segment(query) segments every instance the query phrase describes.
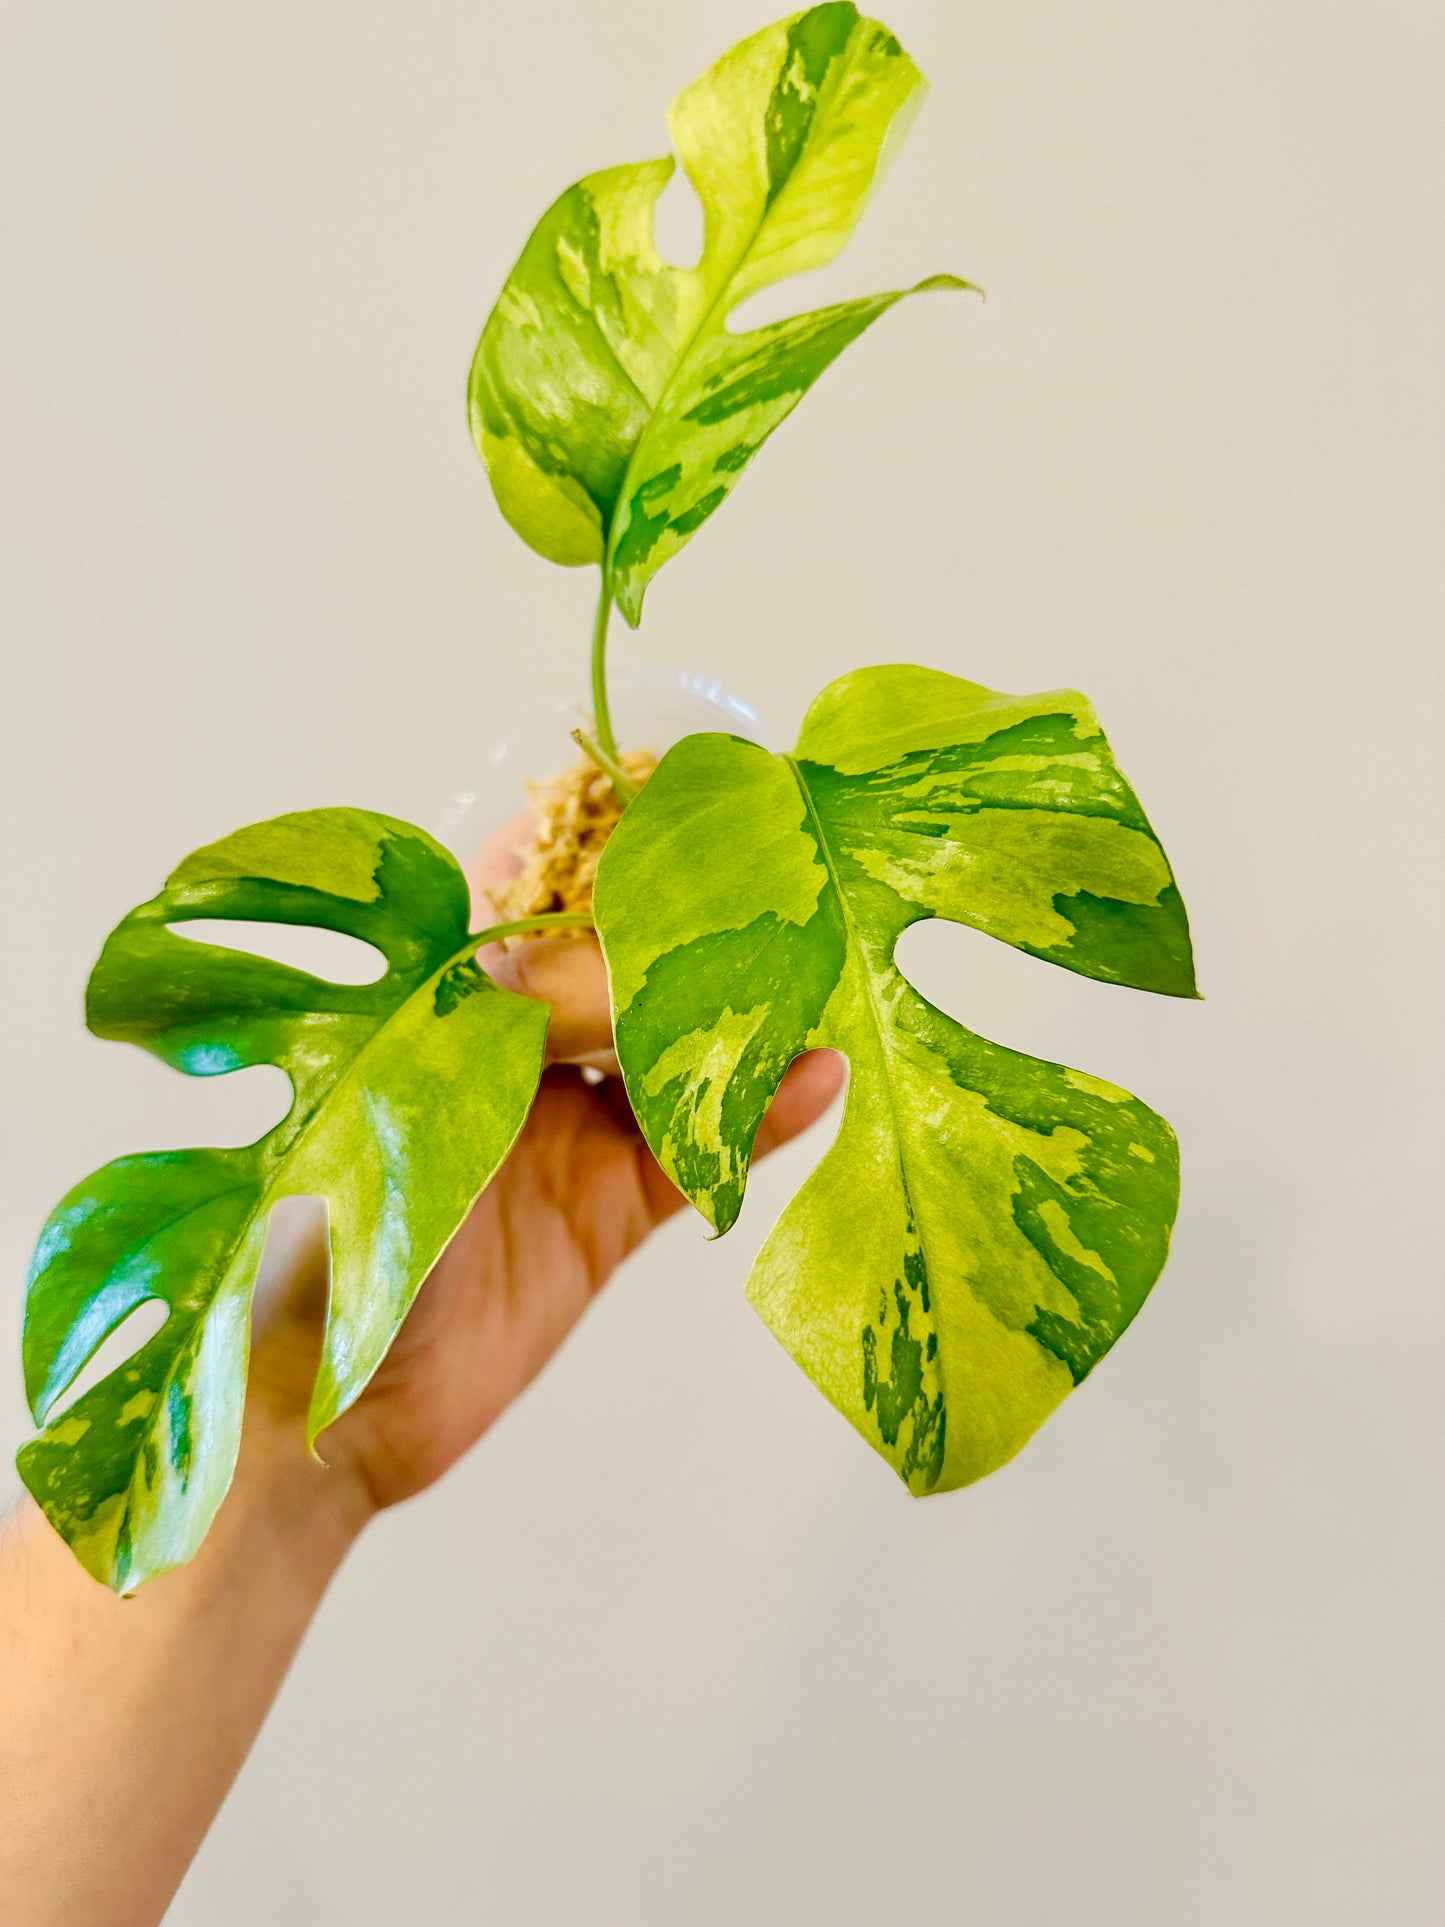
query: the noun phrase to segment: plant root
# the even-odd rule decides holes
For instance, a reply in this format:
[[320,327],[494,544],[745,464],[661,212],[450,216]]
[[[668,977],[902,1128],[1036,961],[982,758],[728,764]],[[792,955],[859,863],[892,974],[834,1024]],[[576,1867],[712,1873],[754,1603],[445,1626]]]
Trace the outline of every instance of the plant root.
[[[530,840],[515,851],[522,867],[516,876],[488,890],[499,919],[508,920],[539,915],[590,910],[598,861],[623,811],[607,773],[586,757],[565,772],[546,781],[526,784],[535,819]],[[640,787],[656,767],[658,759],[649,751],[623,752],[618,759],[627,776]],[[592,934],[583,926],[574,926],[512,938],[513,942],[529,942],[534,935],[549,934],[556,940],[587,938]]]

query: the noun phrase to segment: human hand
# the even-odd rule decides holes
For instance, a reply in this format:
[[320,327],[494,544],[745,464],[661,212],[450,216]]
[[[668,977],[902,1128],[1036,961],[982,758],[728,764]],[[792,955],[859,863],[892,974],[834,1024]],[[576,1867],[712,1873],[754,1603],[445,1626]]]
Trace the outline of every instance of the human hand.
[[[513,1151],[428,1278],[386,1359],[361,1399],[322,1436],[317,1447],[331,1470],[324,1484],[362,1515],[396,1503],[431,1485],[480,1436],[541,1369],[622,1259],[685,1202],[646,1149],[618,1077],[588,1084],[576,1065],[608,1061],[612,1042],[605,967],[594,939],[540,937],[482,953],[482,963],[499,982],[552,1004],[547,1069],[532,1113]],[[277,1209],[259,1291],[247,1432],[288,1456],[298,1454],[319,1349],[327,1289],[324,1222],[313,1200],[292,1200]],[[761,1156],[806,1128],[831,1102],[844,1081],[840,1058],[820,1051],[793,1064],[760,1130],[755,1154]],[[486,889],[515,870],[515,823],[494,837],[477,865],[473,886],[479,925],[492,917]]]

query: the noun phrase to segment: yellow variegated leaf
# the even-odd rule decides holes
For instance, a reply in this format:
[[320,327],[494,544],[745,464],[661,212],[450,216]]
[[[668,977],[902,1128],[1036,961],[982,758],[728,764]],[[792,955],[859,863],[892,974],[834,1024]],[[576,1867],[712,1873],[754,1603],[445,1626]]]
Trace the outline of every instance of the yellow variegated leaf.
[[[535,229],[483,332],[468,385],[473,432],[504,514],[532,546],[554,562],[603,564],[608,592],[635,626],[648,580],[718,507],[761,445],[838,353],[910,289],[854,300],[739,334],[726,325],[737,304],[777,281],[829,262],[845,244],[921,99],[926,83],[891,32],[850,5],[833,2],[777,23],[734,48],[672,103],[671,137],[704,209],[704,244],[698,265],[682,269],[661,261],[654,239],[654,207],[675,166],[671,158],[615,167],[587,177],[563,194]],[[953,276],[938,276],[918,288],[967,286]]]
[[599,866],[594,908],[610,972],[619,1057],[640,1125],[661,1165],[719,1232],[738,1216],[756,1129],[789,1062],[803,1050],[828,1045],[847,1055],[851,1075],[839,1137],[766,1240],[747,1289],[762,1317],[823,1391],[917,1493],[967,1484],[1007,1460],[1108,1349],[1136,1313],[1163,1263],[1177,1198],[1177,1155],[1169,1126],[1130,1094],[1099,1078],[1027,1057],[979,1037],[928,1004],[898,972],[893,951],[904,928],[927,915],[956,919],[1087,976],[1179,996],[1194,995],[1187,921],[1166,860],[1085,699],[1071,692],[1012,698],[925,668],[861,670],[833,685],[813,705],[791,758],[726,735],[691,736],[672,749],[623,818]]

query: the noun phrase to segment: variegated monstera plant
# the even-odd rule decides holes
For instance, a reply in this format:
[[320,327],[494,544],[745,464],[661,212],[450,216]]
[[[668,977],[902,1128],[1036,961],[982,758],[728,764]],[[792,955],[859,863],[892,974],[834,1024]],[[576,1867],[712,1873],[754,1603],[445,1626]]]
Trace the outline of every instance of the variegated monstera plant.
[[[1187,920],[1165,856],[1083,696],[1008,696],[921,666],[883,665],[844,676],[814,701],[791,756],[724,734],[692,735],[673,747],[639,793],[626,786],[608,710],[604,644],[611,607],[636,626],[648,582],[720,506],[760,447],[832,360],[902,295],[852,300],[747,332],[727,326],[737,304],[773,282],[829,261],[844,245],[925,87],[889,31],[839,0],[786,19],[738,45],[672,104],[671,135],[706,217],[701,260],[681,269],[658,257],[652,219],[672,158],[608,168],[569,188],[539,222],[483,331],[469,382],[471,424],[505,518],[545,558],[602,573],[592,657],[597,760],[624,784],[627,806],[599,869],[592,914],[610,974],[617,1051],[639,1127],[669,1176],[720,1233],[737,1218],[758,1123],[792,1058],[819,1044],[844,1053],[851,1073],[840,1133],[766,1242],[747,1289],[764,1320],[821,1389],[916,1494],[966,1485],[1006,1461],[1122,1333],[1160,1272],[1177,1201],[1177,1151],[1167,1124],[1121,1088],[985,1041],[925,1002],[893,962],[900,933],[929,915],[964,923],[1083,975],[1173,996],[1194,994]],[[23,1479],[92,1574],[123,1591],[187,1559],[199,1545],[233,1474],[245,1390],[249,1304],[271,1205],[291,1194],[328,1203],[333,1287],[309,1427],[313,1438],[363,1392],[434,1261],[503,1160],[527,1116],[543,1065],[547,1007],[497,987],[479,967],[465,881],[452,856],[417,828],[360,810],[327,809],[262,822],[195,853],[110,936],[88,987],[88,1023],[99,1036],[135,1041],[192,1076],[269,1063],[288,1073],[295,1099],[285,1121],[251,1148],[136,1154],[78,1184],[48,1220],[33,1261],[23,1342],[26,1379],[40,1433],[19,1455]],[[327,927],[374,944],[389,966],[377,983],[340,986],[237,950],[177,937],[171,924],[234,918]],[[125,1364],[45,1423],[106,1336],[150,1299],[165,1303],[165,1323]]]

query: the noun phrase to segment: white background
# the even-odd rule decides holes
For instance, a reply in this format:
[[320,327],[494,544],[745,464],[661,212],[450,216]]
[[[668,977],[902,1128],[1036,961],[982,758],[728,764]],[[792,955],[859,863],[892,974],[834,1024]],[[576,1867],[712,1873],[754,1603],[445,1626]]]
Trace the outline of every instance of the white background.
[[[1172,1003],[1089,983],[939,924],[911,935],[903,960],[929,994],[983,1033],[1125,1082],[1176,1123],[1186,1179],[1174,1258],[1136,1328],[1015,1464],[974,1490],[915,1504],[778,1351],[740,1293],[750,1255],[833,1124],[757,1174],[738,1231],[715,1246],[681,1219],[631,1264],[542,1380],[444,1486],[378,1525],[341,1577],[171,1920],[181,1927],[390,1927],[432,1920],[518,1927],[861,1927],[910,1918],[993,1927],[1426,1927],[1445,1916],[1439,1847],[1441,1555],[1439,1129],[1441,448],[1441,6],[1422,0],[897,0],[888,18],[935,83],[912,141],[846,258],[795,294],[799,305],[954,269],[989,292],[907,303],[846,354],[650,598],[645,628],[615,655],[719,674],[788,734],[821,684],[859,663],[917,659],[1005,689],[1085,688],[1168,847],[1192,910],[1205,1003]],[[518,710],[578,682],[593,582],[533,557],[498,518],[466,433],[462,385],[477,329],[533,222],[558,189],[590,169],[662,150],[666,99],[767,11],[735,0],[70,5],[8,4],[3,45],[4,877],[0,1436],[26,1435],[15,1343],[27,1250],[50,1203],[84,1171],[125,1150],[250,1136],[275,1114],[269,1075],[194,1083],[82,1031],[81,987],[105,931],[189,849],[249,819],[347,801],[434,823]]]

